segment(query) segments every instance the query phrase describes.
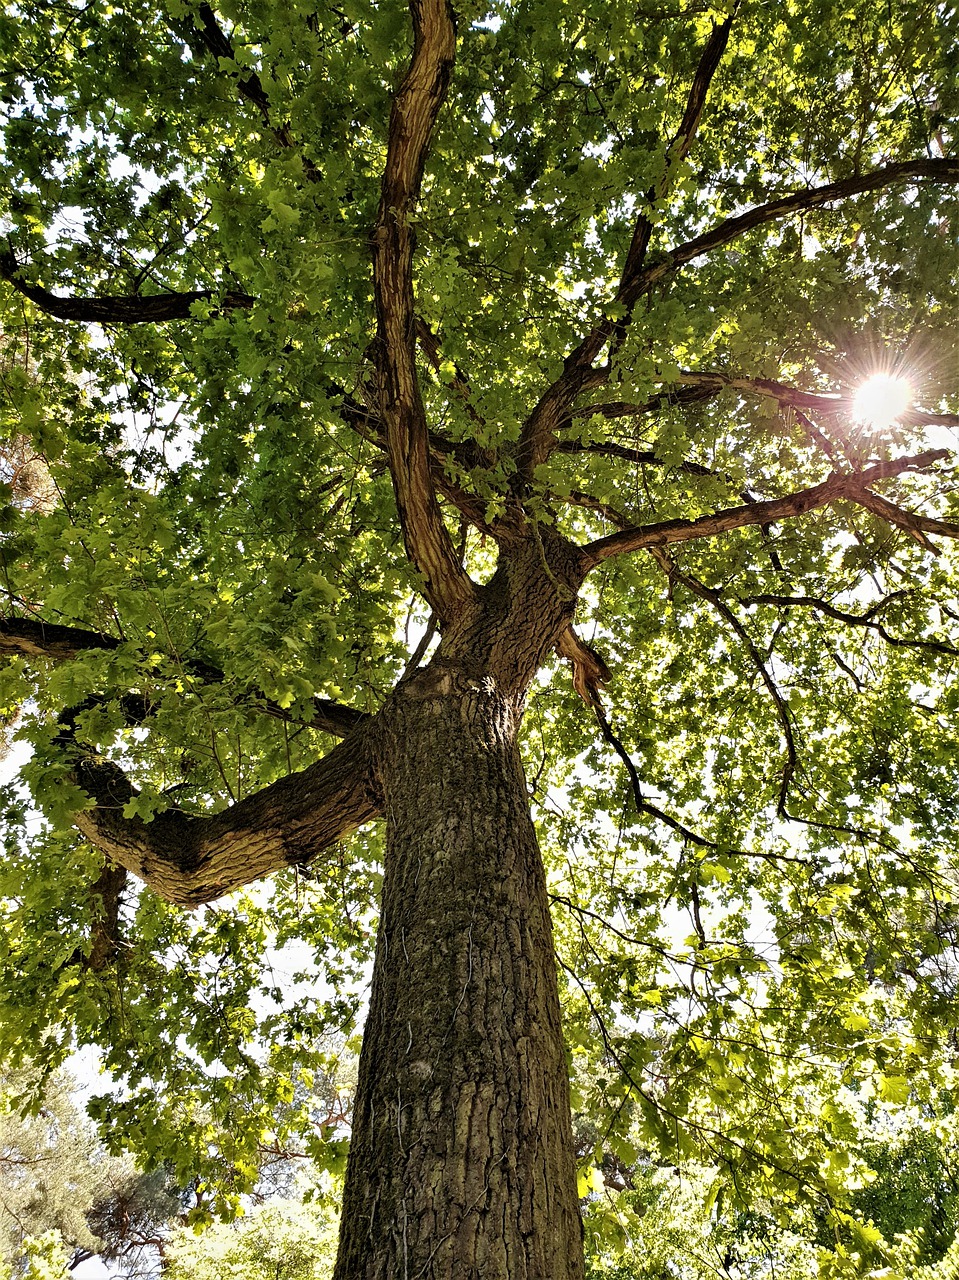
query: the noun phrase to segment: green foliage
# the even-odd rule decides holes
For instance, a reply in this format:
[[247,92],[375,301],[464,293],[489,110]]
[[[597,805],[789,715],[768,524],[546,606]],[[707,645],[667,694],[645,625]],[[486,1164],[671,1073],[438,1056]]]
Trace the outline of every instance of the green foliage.
[[199,1236],[184,1228],[172,1235],[165,1252],[165,1272],[174,1280],[228,1280],[239,1273],[253,1280],[329,1280],[336,1254],[337,1222],[335,1215],[316,1205],[280,1200],[259,1206],[237,1222],[213,1226]]
[[157,1248],[171,1223],[182,1217],[184,1197],[165,1169],[144,1177],[129,1158],[108,1156],[74,1098],[77,1083],[64,1072],[51,1077],[39,1094],[31,1089],[31,1071],[6,1074],[3,1083],[3,1111],[0,1115],[0,1259],[10,1275],[38,1280],[61,1276],[88,1257],[98,1255],[123,1275],[149,1274],[155,1266]]
[[[61,662],[24,652],[0,669],[0,718],[33,753],[18,786],[4,790],[0,909],[0,1055],[50,1072],[78,1045],[99,1045],[116,1085],[90,1104],[111,1145],[202,1189],[195,1222],[237,1214],[259,1180],[263,1150],[304,1150],[333,1175],[343,1169],[348,1106],[338,1086],[371,960],[381,866],[381,832],[369,829],[310,865],[188,915],[131,885],[122,894],[112,963],[92,965],[103,859],[71,826],[90,801],[62,744],[65,711],[85,746],[123,764],[140,790],[121,807],[124,818],[218,812],[316,761],[332,743],[310,718],[315,697],[375,712],[401,675],[428,620],[417,574],[405,556],[381,442],[365,417],[375,319],[369,258],[392,94],[411,42],[402,2],[219,6],[233,54],[213,56],[198,34],[199,7],[181,0],[66,5],[24,0],[0,16],[0,214],[18,285],[0,293],[0,576],[4,621],[76,626],[110,640]],[[956,1233],[953,1192],[922,1137],[862,1150],[861,1135],[918,1108],[947,1113],[957,1033],[957,565],[856,504],[839,502],[802,518],[674,547],[671,572],[646,555],[607,561],[586,583],[576,622],[612,669],[608,716],[642,783],[638,809],[618,757],[560,671],[547,668],[531,691],[523,741],[554,904],[586,1195],[600,1196],[616,1168],[689,1168],[674,1184],[657,1171],[607,1216],[590,1208],[597,1273],[655,1280],[686,1230],[712,1266],[728,1247],[744,1275],[807,1265],[812,1204],[832,1233],[827,1266],[867,1269],[898,1233],[917,1233],[916,1265],[937,1265]],[[420,382],[447,490],[468,489],[489,523],[515,499],[520,427],[580,337],[604,317],[626,320],[616,289],[639,209],[649,216],[652,263],[724,218],[797,190],[956,150],[959,15],[953,6],[856,1],[741,5],[689,157],[669,159],[700,49],[723,8],[521,1],[460,5],[456,70],[429,157],[417,222],[416,307],[441,342],[437,361],[420,351]],[[809,488],[831,473],[939,445],[943,430],[916,416],[882,428],[822,410],[826,453],[788,402],[754,393],[759,379],[839,395],[877,368],[900,368],[931,415],[959,410],[957,188],[915,180],[759,225],[649,289],[609,354],[608,380],[581,402],[524,496],[528,518],[583,542],[625,525],[684,520]],[[178,1243],[171,1266],[199,1280],[233,1267],[320,1280],[283,1218],[262,1212],[212,1238],[205,1260]],[[155,324],[75,325],[29,301],[38,288],[75,298],[203,292],[185,319]],[[883,484],[887,499],[943,519],[957,514],[953,463]],[[494,541],[444,498],[444,517],[478,580],[493,572]],[[724,386],[693,400],[690,377],[712,372]],[[638,1263],[614,1261],[628,1234]],[[254,72],[269,109],[249,96]]]

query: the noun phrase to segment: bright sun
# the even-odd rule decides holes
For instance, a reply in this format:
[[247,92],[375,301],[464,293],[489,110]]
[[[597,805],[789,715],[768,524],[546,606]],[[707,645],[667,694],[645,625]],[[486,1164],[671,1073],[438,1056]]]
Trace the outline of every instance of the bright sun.
[[876,374],[860,385],[853,397],[853,415],[858,421],[877,427],[888,427],[898,421],[911,405],[913,396],[912,389],[906,379],[886,374]]

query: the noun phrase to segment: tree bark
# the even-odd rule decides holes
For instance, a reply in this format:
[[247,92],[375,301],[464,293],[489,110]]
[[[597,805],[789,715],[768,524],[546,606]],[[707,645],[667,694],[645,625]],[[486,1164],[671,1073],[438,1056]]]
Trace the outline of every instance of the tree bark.
[[492,679],[435,663],[399,688],[384,712],[379,765],[387,822],[386,867],[370,1009],[364,1038],[335,1280],[582,1280],[582,1228],[577,1199],[568,1086],[546,886],[516,739],[522,700]]

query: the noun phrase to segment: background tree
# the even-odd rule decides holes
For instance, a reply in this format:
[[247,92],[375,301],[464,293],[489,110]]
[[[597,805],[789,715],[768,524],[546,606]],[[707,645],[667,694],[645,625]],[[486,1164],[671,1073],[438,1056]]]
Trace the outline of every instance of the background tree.
[[36,1258],[54,1258],[59,1247],[69,1271],[95,1255],[112,1264],[116,1273],[130,1276],[154,1274],[167,1230],[183,1215],[189,1197],[172,1184],[167,1170],[161,1168],[149,1174],[138,1173],[129,1157],[110,1156],[98,1141],[92,1127],[75,1102],[76,1082],[64,1072],[47,1081],[42,1095],[32,1097],[28,1072],[17,1072],[4,1077],[4,1109],[0,1116],[0,1209],[3,1226],[2,1260],[12,1276],[36,1272]]
[[330,1280],[336,1255],[337,1227],[335,1215],[316,1205],[285,1201],[275,1201],[258,1207],[237,1222],[215,1225],[199,1237],[187,1228],[181,1228],[170,1241],[166,1257],[165,1273],[172,1280],[227,1280],[239,1274],[263,1280]]
[[[1,1052],[56,1063],[74,1040],[99,1043],[123,1090],[92,1107],[107,1131],[202,1189],[201,1217],[255,1186],[260,1149],[301,1135],[331,1170],[343,1161],[343,1120],[296,1103],[332,1065],[326,1032],[349,1025],[378,930],[336,1276],[581,1277],[579,1200],[643,1145],[725,1168],[731,1196],[813,1200],[832,1224],[843,1224],[855,1106],[897,1107],[935,1095],[956,1033],[945,955],[955,938],[953,474],[941,433],[956,426],[956,12],[924,3],[662,9],[615,2],[596,13],[546,0],[449,8],[443,0],[332,5],[60,5],[28,0],[0,21],[6,202],[4,430],[43,460],[56,500],[11,504],[4,518],[3,700],[35,752],[22,773],[47,821],[37,830],[18,791],[7,795]],[[565,991],[578,1125],[597,1134],[577,1181],[550,912]],[[908,375],[877,407],[854,390],[875,372]],[[572,683],[551,677],[554,652],[572,667]]]

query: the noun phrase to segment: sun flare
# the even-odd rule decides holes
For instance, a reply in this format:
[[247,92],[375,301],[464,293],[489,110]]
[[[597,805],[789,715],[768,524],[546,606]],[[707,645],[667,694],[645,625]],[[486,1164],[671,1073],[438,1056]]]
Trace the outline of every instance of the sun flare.
[[853,415],[858,421],[877,427],[887,427],[899,421],[912,405],[913,393],[910,384],[903,378],[887,374],[877,374],[870,377],[858,387],[853,397]]

